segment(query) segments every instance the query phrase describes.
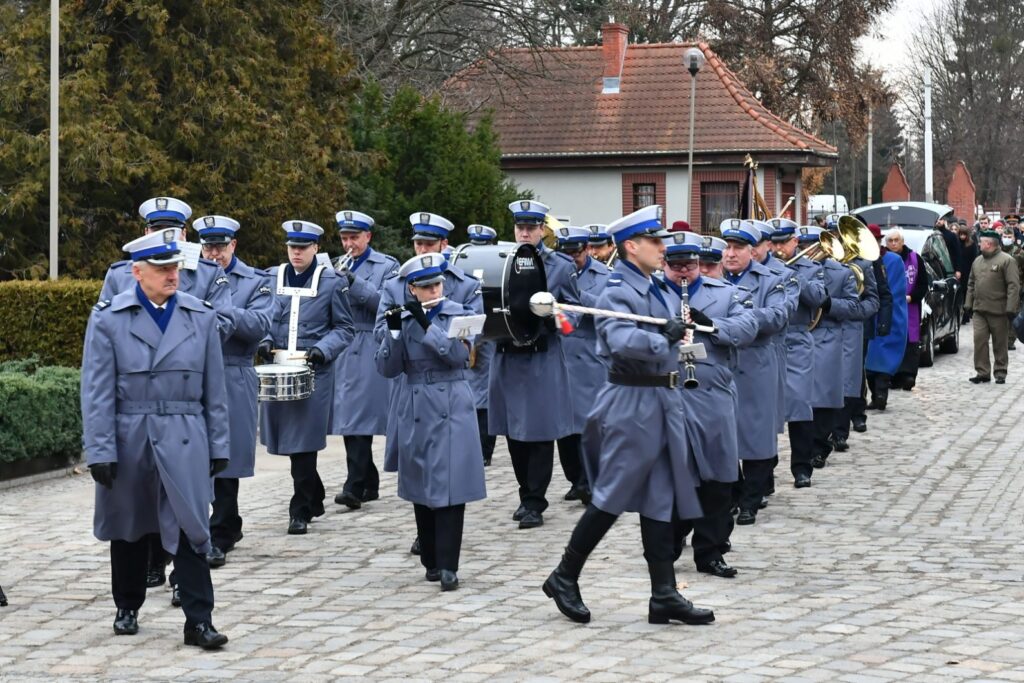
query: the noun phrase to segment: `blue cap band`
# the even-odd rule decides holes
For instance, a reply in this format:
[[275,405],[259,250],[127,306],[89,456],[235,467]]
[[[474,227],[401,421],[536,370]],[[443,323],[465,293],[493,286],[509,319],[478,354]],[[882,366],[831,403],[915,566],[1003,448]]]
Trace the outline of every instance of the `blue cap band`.
[[172,242],[169,243],[131,253],[132,261],[144,260],[150,257],[158,255],[171,256],[180,253],[176,243]]
[[426,224],[413,224],[414,239],[416,234],[429,235],[434,235],[446,239],[450,232],[438,226]]
[[654,219],[644,221],[618,231],[613,236],[616,243],[618,243],[642,233],[650,232],[652,228],[660,229],[662,227],[660,220]]

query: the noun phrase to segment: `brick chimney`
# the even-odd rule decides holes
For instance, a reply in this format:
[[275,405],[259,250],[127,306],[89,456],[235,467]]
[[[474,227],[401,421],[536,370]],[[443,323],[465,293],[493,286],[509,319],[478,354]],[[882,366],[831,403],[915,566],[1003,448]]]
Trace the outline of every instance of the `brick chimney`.
[[622,24],[611,22],[602,24],[601,28],[603,63],[603,94],[611,94],[618,93],[625,54],[628,46],[628,27]]

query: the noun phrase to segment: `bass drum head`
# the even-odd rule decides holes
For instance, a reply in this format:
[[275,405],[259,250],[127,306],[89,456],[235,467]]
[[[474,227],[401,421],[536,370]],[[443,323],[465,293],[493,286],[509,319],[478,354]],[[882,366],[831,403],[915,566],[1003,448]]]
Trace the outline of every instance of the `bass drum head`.
[[482,282],[481,290],[486,321],[477,341],[511,342],[525,346],[535,341],[542,331],[544,322],[529,310],[529,299],[535,292],[546,291],[546,278],[543,262],[534,246],[509,243],[493,245],[462,245],[453,252],[451,260],[454,265]]
[[506,261],[505,285],[503,289],[504,303],[503,308],[510,312],[505,317],[509,338],[514,342],[523,345],[531,343],[539,337],[543,329],[544,321],[530,310],[529,301],[533,294],[547,290],[546,277],[543,261],[535,248],[528,244],[518,245],[513,255]]

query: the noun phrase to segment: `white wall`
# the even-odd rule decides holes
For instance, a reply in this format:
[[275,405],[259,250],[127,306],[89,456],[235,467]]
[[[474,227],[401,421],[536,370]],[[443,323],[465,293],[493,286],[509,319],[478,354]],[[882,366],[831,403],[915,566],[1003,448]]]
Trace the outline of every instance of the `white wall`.
[[571,224],[579,226],[591,223],[609,223],[622,216],[621,187],[621,172],[617,169],[554,169],[550,170],[512,170],[507,175],[523,190],[531,190],[535,198],[550,207],[554,216],[569,217]]
[[515,170],[508,172],[508,176],[522,189],[532,190],[536,198],[551,207],[553,214],[560,217],[568,216],[574,226],[592,223],[609,223],[622,216],[622,174],[627,173],[666,172],[666,226],[670,226],[674,220],[687,220],[687,173],[685,168],[639,167],[625,167],[612,169],[575,169]]

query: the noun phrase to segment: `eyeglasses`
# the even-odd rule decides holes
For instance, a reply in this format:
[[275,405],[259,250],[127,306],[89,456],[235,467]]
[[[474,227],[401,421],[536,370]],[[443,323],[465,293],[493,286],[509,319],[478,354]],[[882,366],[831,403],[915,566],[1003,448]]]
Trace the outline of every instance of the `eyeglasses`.
[[699,268],[699,262],[694,260],[695,261],[686,261],[680,262],[678,261],[666,263],[666,268],[675,271],[680,271],[693,270]]
[[215,253],[219,253],[224,251],[231,245],[227,244],[205,244],[201,247],[203,252]]

